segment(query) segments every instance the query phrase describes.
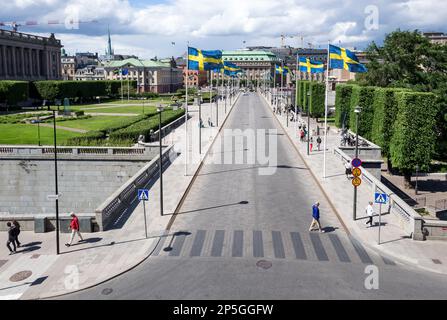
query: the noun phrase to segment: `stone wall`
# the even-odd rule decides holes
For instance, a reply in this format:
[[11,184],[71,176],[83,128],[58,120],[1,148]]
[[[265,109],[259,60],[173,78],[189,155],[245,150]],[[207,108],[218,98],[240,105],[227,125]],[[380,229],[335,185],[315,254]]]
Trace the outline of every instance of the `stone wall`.
[[[58,160],[58,181],[60,197],[59,202],[59,210],[60,214],[72,211],[79,213],[88,213],[94,215],[96,208],[143,167],[147,164],[148,161],[86,160],[62,160]],[[0,159],[0,215],[10,214],[14,215],[27,214],[55,214],[55,201],[46,199],[48,195],[55,194],[54,179],[54,160],[18,159]]]

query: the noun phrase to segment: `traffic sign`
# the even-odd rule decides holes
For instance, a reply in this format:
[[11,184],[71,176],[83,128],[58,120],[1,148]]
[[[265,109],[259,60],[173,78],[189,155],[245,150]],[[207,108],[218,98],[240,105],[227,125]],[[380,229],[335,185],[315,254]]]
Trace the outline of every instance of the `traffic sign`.
[[362,172],[361,169],[356,167],[357,168],[353,168],[352,170],[352,174],[354,177],[358,177],[360,176]]
[[356,178],[352,179],[352,185],[356,187],[358,187],[361,183],[361,179],[358,177],[354,177]]
[[58,200],[61,195],[62,194],[59,194],[55,195],[47,195],[47,200]]
[[358,158],[354,158],[351,163],[352,163],[352,166],[355,167],[360,167],[362,165],[362,161]]
[[375,196],[375,203],[382,204],[386,204],[388,201],[388,197],[386,193],[377,193],[376,191]]
[[145,201],[149,200],[149,190],[147,189],[138,189],[138,199],[141,200]]

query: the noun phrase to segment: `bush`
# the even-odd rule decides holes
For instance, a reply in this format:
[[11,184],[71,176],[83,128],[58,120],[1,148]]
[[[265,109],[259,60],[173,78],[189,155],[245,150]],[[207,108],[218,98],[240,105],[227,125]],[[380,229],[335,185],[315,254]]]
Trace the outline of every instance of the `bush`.
[[382,156],[389,157],[389,146],[394,130],[394,125],[398,112],[396,96],[396,92],[403,91],[407,91],[406,89],[394,88],[376,88],[374,96],[374,114],[371,137],[372,141],[382,147]]
[[323,117],[325,113],[325,84],[320,82],[310,82],[309,85],[309,90],[311,94],[310,97],[310,112],[311,116],[316,118]]
[[159,96],[159,94],[154,92],[143,92],[139,94],[141,95],[139,96],[144,97],[148,99],[152,99],[160,97]]
[[436,134],[434,130],[438,108],[435,95],[430,93],[408,92],[396,92],[396,98],[398,105],[398,112],[390,145],[390,156],[393,167],[398,168],[404,174],[407,185],[409,184],[411,175],[417,164],[421,170],[427,170],[435,150]]
[[372,126],[374,115],[374,111],[373,107],[374,101],[374,94],[377,87],[361,87],[354,85],[352,92],[350,106],[350,126],[351,130],[355,132],[356,122],[356,118],[354,110],[357,106],[361,107],[361,113],[359,114],[358,133],[360,135],[367,140],[371,140]]
[[306,112],[306,113],[308,112],[309,104],[307,92],[308,93],[310,89],[310,81],[303,81],[302,84],[302,110]]
[[29,83],[25,81],[0,81],[0,102],[5,104],[5,102],[9,105],[13,105],[23,101],[27,100],[29,96]]
[[66,145],[71,146],[85,146],[100,145],[102,140],[105,138],[105,133],[101,131],[90,131],[86,133],[76,137],[68,138],[65,142]]
[[84,111],[82,110],[78,110],[80,111],[75,111],[76,118],[77,117],[79,117],[84,115]]
[[343,123],[347,127],[349,127],[350,102],[351,98],[352,91],[353,85],[340,84],[336,86],[335,112],[335,125],[339,128],[343,127]]
[[[148,119],[141,120],[128,127],[115,131],[110,134],[110,140],[129,140],[136,141],[140,135],[149,136],[151,130],[155,131],[158,130],[159,122],[158,116],[153,116]],[[162,113],[162,127],[173,121],[185,114],[183,109],[175,110],[167,110]]]

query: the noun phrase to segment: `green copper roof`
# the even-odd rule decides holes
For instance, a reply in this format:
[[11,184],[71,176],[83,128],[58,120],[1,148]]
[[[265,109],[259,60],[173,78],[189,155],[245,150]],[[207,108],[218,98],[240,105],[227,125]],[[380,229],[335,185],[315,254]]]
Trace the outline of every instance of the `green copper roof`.
[[274,53],[266,51],[257,51],[243,50],[239,50],[237,51],[224,51],[222,52],[223,60],[236,61],[234,62],[241,61],[277,61],[278,59]]
[[159,61],[147,60],[140,60],[133,58],[129,58],[131,59],[119,60],[114,60],[109,62],[105,64],[105,67],[112,67],[116,68],[128,66],[141,67],[163,68],[161,67],[169,68],[170,64]]

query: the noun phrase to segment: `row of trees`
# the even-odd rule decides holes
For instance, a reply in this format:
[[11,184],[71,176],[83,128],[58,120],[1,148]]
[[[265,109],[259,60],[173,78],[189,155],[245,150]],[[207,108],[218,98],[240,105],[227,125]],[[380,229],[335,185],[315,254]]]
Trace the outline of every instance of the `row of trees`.
[[302,107],[303,111],[310,112],[311,116],[316,118],[323,117],[325,112],[325,84],[318,82],[314,82],[303,80],[299,80],[297,86],[297,91],[298,105]]
[[381,146],[383,156],[387,157],[389,168],[398,168],[404,175],[408,184],[416,165],[427,170],[435,151],[436,137],[435,127],[438,108],[436,94],[412,91],[404,88],[385,88],[342,84],[336,86],[335,124],[339,127],[348,127],[355,132],[355,118],[354,109],[357,105],[362,108],[359,118],[358,133],[363,137]]
[[[7,103],[11,105],[17,104],[18,102],[25,101],[29,98],[39,99],[43,99],[52,101],[56,99],[71,98],[92,99],[98,96],[105,97],[103,96],[115,97],[121,95],[121,81],[105,80],[103,81],[36,81],[32,82],[22,81],[0,81],[0,102]],[[135,91],[137,85],[136,81],[130,81],[129,86],[132,91]],[[123,93],[127,93],[127,82],[123,82]]]

